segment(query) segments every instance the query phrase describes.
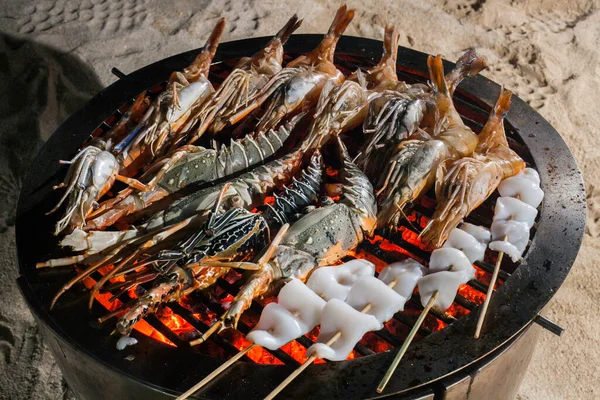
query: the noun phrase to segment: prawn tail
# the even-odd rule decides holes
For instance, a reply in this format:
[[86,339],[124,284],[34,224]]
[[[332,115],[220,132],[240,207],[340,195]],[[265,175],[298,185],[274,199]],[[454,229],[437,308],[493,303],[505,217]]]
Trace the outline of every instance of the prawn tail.
[[496,103],[492,112],[492,116],[501,117],[499,118],[504,118],[508,112],[511,106],[512,91],[502,88],[498,99]]
[[429,56],[427,62],[428,67],[430,76],[431,83],[435,92],[438,93],[447,93],[448,89],[446,81],[444,75],[444,69],[441,56],[439,53],[436,57]]
[[276,35],[274,39],[279,40],[281,44],[285,44],[294,31],[295,31],[299,28],[303,21],[299,19],[297,14],[294,14]]
[[452,93],[465,77],[471,76],[475,75],[487,67],[485,59],[479,56],[474,49],[469,49],[457,60],[455,68],[446,76],[450,92]]

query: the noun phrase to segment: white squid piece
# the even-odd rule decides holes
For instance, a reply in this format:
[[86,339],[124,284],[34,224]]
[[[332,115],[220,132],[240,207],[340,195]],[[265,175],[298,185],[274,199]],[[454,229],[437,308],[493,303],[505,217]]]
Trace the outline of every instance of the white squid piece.
[[469,223],[463,222],[459,227],[459,229],[466,232],[472,236],[477,239],[477,241],[481,243],[486,245],[490,242],[491,236],[490,232],[487,228]]
[[285,285],[281,290],[278,296],[278,303],[270,303],[263,309],[259,322],[255,327],[246,337],[249,341],[271,350],[277,349],[289,342],[309,332],[320,322],[321,315],[326,302],[299,280],[295,279]]
[[433,251],[430,258],[429,269],[430,274],[446,271],[452,268],[452,272],[459,274],[463,277],[463,283],[475,278],[476,271],[471,262],[463,252],[457,249],[448,247],[442,247],[444,248],[439,248]]
[[492,233],[493,241],[489,244],[489,248],[494,251],[503,252],[510,256],[511,259],[514,263],[519,261],[528,243],[530,230],[527,223],[513,220],[509,220],[507,221],[494,221],[492,225]]
[[450,233],[446,241],[443,246],[443,248],[451,248],[459,250],[466,256],[470,263],[483,260],[487,246],[487,243],[478,241],[474,236],[461,229],[453,229]]
[[[382,324],[372,315],[362,313],[341,300],[335,299],[328,301],[323,310],[321,317],[321,326],[318,341],[307,349],[307,356],[315,355],[320,358],[335,361],[341,361],[346,359],[356,344],[367,332],[382,329]],[[325,344],[335,336],[339,331],[342,335],[330,345]]]
[[421,301],[424,308],[427,304],[435,291],[438,291],[438,295],[432,307],[443,312],[451,306],[455,298],[460,285],[467,282],[463,273],[455,271],[439,271],[423,277],[418,284]]
[[383,282],[373,276],[363,276],[356,281],[349,293],[346,302],[355,309],[360,311],[370,304],[370,308],[364,312],[367,314],[372,315],[382,324],[389,320],[399,311],[403,311],[407,298],[403,297]]
[[337,266],[322,267],[315,270],[311,275],[307,282],[307,286],[318,295],[327,301],[334,299],[345,301],[352,286],[358,278],[365,276],[374,276],[375,270],[374,264],[366,260],[360,259],[356,259]]
[[419,280],[426,274],[427,270],[424,266],[411,258],[393,263],[385,267],[380,273],[378,279],[387,284],[389,284],[396,279],[396,283],[393,287],[393,290],[401,296],[406,299],[410,298]]
[[540,183],[539,176],[536,171],[530,168],[526,168],[525,170],[515,176],[506,179],[501,182],[498,188],[500,195],[504,197],[509,197],[518,198],[524,202],[535,208],[539,206],[543,200],[544,194],[543,190],[539,186]]
[[512,220],[525,223],[530,230],[533,225],[538,212],[537,209],[526,203],[518,199],[510,197],[501,197],[497,199],[493,224],[497,221],[507,221]]

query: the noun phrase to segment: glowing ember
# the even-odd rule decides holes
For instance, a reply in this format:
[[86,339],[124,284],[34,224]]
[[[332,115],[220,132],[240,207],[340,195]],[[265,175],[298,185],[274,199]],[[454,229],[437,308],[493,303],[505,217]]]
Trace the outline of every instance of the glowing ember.
[[476,290],[465,284],[462,284],[458,290],[458,294],[459,294],[471,302],[480,305],[484,303],[486,295]]
[[377,353],[389,350],[393,348],[393,345],[392,345],[375,334],[371,332],[369,332],[363,336],[359,343],[360,343]]
[[[133,329],[143,334],[168,345],[176,347],[176,345],[155,329],[144,320],[142,319],[133,326]],[[109,293],[101,294],[96,292],[95,299],[110,312],[122,307],[122,302],[116,298],[112,303],[109,299],[113,296]],[[88,276],[82,282],[86,288],[91,289],[96,284],[95,280]]]
[[171,308],[167,307],[163,307],[159,316],[159,320],[172,331],[182,338],[184,335],[197,330],[186,321],[180,316],[174,313]]
[[306,355],[306,348],[299,343],[295,339],[293,341],[281,347],[281,350],[287,354],[300,363],[305,362],[308,358]]
[[[267,350],[259,346],[256,346],[246,354],[250,359],[256,363],[261,364],[268,364],[283,365],[283,362],[277,358]],[[252,343],[245,339],[244,335],[239,331],[231,329],[226,329],[221,335],[235,347],[242,350],[251,345]]]
[[[423,260],[418,257],[405,249],[396,244],[395,244],[379,235],[375,235],[372,239],[369,239],[370,242],[380,248],[385,252],[398,259],[398,260],[405,259],[407,256],[416,260],[416,261],[423,262]],[[410,231],[406,231],[413,233],[417,238],[417,235]],[[404,240],[411,241],[406,239]]]

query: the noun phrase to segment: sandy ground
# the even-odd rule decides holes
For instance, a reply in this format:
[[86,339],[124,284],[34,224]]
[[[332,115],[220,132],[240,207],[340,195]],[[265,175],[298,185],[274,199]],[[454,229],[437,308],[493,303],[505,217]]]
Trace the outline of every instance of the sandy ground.
[[[329,1],[171,0],[167,5],[159,0],[33,1],[0,0],[0,156],[0,256],[3,261],[0,271],[0,398],[55,399],[72,397],[16,288],[16,261],[14,251],[14,213],[19,188],[28,166],[43,142],[60,122],[86,100],[115,79],[109,72],[113,65],[127,73],[164,57],[201,46],[218,17],[225,16],[229,22],[223,41],[273,34],[294,11],[305,19],[299,33],[324,33],[338,5],[337,1]],[[465,48],[474,47],[488,58],[491,68],[484,74],[506,86],[526,100],[556,127],[572,149],[584,174],[589,210],[583,247],[570,276],[543,314],[567,329],[561,338],[543,332],[519,395],[520,399],[594,399],[600,397],[599,339],[596,308],[600,295],[600,279],[596,264],[600,254],[600,142],[596,131],[600,124],[596,102],[600,88],[600,1],[522,0],[468,0],[446,1],[423,0],[378,2],[368,5],[363,1],[349,1],[359,12],[346,33],[380,39],[385,22],[397,23],[402,33],[399,44],[454,60]]]

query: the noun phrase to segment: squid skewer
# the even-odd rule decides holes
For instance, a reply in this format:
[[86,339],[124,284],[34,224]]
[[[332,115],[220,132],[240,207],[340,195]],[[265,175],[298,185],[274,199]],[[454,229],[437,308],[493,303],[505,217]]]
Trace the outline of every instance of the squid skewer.
[[203,387],[222,373],[253,348],[261,346],[274,350],[291,341],[311,331],[319,322],[326,301],[333,299],[345,300],[354,284],[361,278],[368,277],[372,278],[375,271],[374,265],[366,260],[356,259],[338,266],[318,268],[311,276],[306,285],[295,279],[286,284],[278,295],[278,302],[267,305],[261,315],[259,322],[246,337],[252,344],[241,351],[179,397],[178,400],[184,400]]
[[[407,300],[413,292],[419,278],[423,275],[425,268],[409,259],[392,264],[385,268],[378,279],[368,274],[357,278],[350,291],[345,303],[339,298],[334,297],[327,304],[328,310],[324,310],[321,325],[320,342],[322,335],[333,335],[324,343],[317,343],[309,348],[308,353],[312,353],[308,359],[271,392],[265,399],[271,400],[283,390],[299,375],[318,358],[326,358],[336,361],[347,357],[354,343],[366,332],[383,328],[383,322],[388,321],[397,311],[402,311]],[[331,316],[326,313],[330,310],[340,314],[344,312],[365,314],[371,318],[364,318],[360,332],[346,333],[345,343],[338,350],[334,350],[330,347],[334,345],[344,336],[343,328],[334,333],[325,331],[336,325],[344,326],[338,322],[334,322],[330,327],[323,326],[330,322],[325,318]],[[350,336],[354,336],[357,340],[351,340]]]
[[506,251],[513,261],[518,261],[526,247],[529,237],[529,232],[537,215],[537,208],[543,199],[544,194],[539,185],[539,177],[536,171],[530,168],[526,168],[517,175],[503,181],[498,188],[502,197],[498,198],[496,205],[494,219],[492,223],[493,242],[489,245],[490,249],[498,251],[497,261],[495,265],[485,301],[481,309],[474,336],[475,340],[479,338],[500,268],[502,260]]
[[424,309],[401,347],[377,388],[377,393],[382,393],[430,310],[434,307],[444,310],[450,307],[453,302],[460,285],[475,278],[475,270],[471,263],[483,259],[485,248],[481,242],[487,244],[487,238],[482,235],[483,228],[466,224],[460,228],[456,228],[451,232],[452,238],[452,244],[434,250],[431,255],[428,274],[418,279],[419,292]]

